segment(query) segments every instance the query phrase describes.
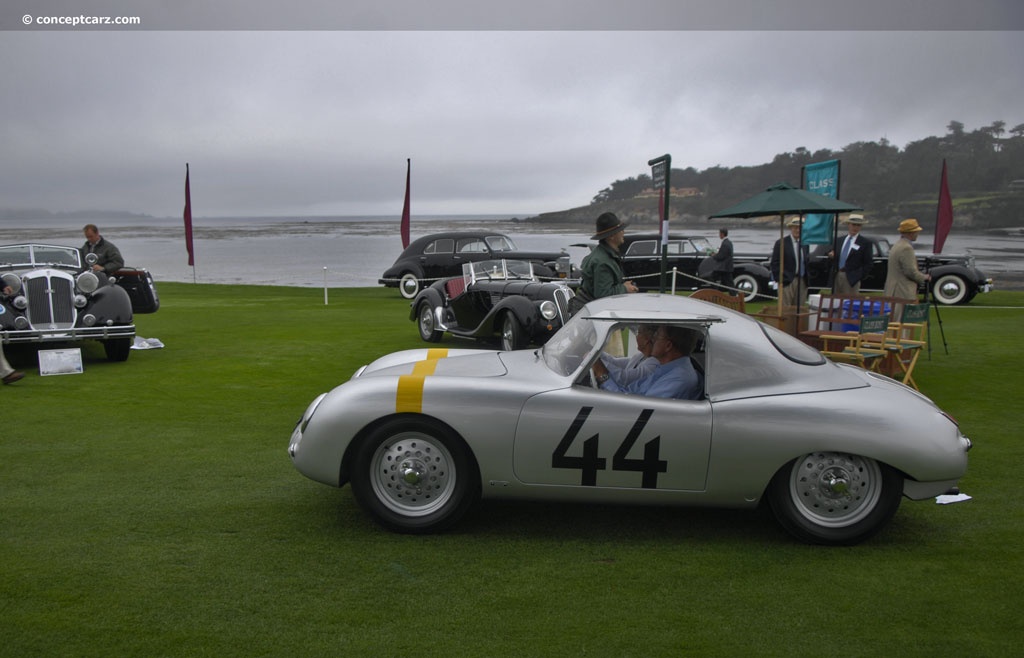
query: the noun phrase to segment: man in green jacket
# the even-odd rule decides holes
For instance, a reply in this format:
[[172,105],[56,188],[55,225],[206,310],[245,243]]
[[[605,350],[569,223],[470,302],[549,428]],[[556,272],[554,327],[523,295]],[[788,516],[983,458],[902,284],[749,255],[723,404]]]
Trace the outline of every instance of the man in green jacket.
[[583,303],[607,296],[637,292],[638,288],[633,282],[624,280],[619,249],[624,240],[624,230],[628,223],[620,221],[614,213],[605,212],[596,219],[596,233],[590,238],[600,242],[583,260],[581,264],[582,279],[577,295]]

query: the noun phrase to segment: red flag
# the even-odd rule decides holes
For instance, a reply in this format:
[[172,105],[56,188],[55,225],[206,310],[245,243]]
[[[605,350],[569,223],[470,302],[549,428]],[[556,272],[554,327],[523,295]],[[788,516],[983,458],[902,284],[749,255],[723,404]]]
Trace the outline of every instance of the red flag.
[[185,200],[183,216],[184,220],[186,248],[188,253],[188,266],[194,266],[193,236],[192,231],[192,221],[189,176],[189,166],[186,162]]
[[937,254],[941,253],[945,241],[952,227],[953,219],[953,210],[948,185],[946,160],[944,158],[942,168],[936,224],[933,252]]
[[407,176],[403,210],[401,220],[401,234],[403,249],[408,248],[410,241],[410,182],[411,160],[407,158]]

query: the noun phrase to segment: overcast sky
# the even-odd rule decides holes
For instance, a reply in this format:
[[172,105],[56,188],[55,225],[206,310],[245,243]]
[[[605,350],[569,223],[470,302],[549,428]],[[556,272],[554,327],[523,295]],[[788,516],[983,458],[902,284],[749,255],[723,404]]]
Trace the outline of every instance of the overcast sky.
[[670,152],[674,168],[755,165],[798,147],[838,149],[850,143],[885,138],[896,146],[945,132],[950,120],[961,121],[969,131],[1002,120],[1008,129],[1024,122],[1024,31],[911,30],[799,31],[673,29],[660,31],[560,30],[560,21],[527,32],[484,29],[372,31],[307,29],[253,30],[250,26],[185,29],[87,30],[20,29],[21,18],[41,2],[5,8],[0,23],[0,208],[116,209],[162,216],[181,215],[185,162],[190,163],[194,214],[198,216],[400,214],[407,157],[412,159],[412,214],[508,213],[523,216],[583,205],[614,180],[649,172],[647,160]]

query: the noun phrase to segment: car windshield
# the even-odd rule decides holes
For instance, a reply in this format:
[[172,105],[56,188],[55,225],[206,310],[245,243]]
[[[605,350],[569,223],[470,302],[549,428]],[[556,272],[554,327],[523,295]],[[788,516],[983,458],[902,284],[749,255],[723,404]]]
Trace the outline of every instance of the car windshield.
[[486,243],[492,252],[501,252],[516,251],[516,246],[507,236],[499,235],[486,237]]
[[464,276],[469,274],[469,281],[512,279],[533,279],[532,263],[526,261],[508,260],[487,260],[463,264]]
[[566,376],[573,374],[595,346],[597,341],[597,331],[594,321],[577,314],[567,323],[545,344],[541,350],[542,357],[547,367],[559,375]]
[[[715,250],[707,238],[699,237],[694,237],[689,240],[695,252],[700,253],[708,253]],[[683,244],[684,253],[686,253],[690,245]]]
[[80,268],[80,254],[76,248],[45,245],[10,245],[0,247],[0,264],[7,266],[24,267],[33,267],[61,265]]

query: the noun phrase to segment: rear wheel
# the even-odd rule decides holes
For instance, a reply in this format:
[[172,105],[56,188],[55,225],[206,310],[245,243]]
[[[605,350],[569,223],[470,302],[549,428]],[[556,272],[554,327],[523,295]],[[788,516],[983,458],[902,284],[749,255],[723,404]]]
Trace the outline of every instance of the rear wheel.
[[756,277],[746,273],[742,273],[734,277],[734,287],[739,290],[744,296],[745,302],[750,303],[756,301],[760,291],[760,285]]
[[382,525],[397,532],[420,534],[442,530],[456,524],[480,497],[480,485],[476,466],[465,443],[444,426],[427,418],[395,418],[378,427],[358,445],[353,464],[351,483],[356,500]]
[[838,545],[854,545],[872,536],[894,515],[902,499],[903,477],[893,469],[868,458],[842,453],[820,452],[806,455],[789,463],[776,474],[769,487],[768,500],[777,520],[789,532],[807,543]]
[[500,335],[501,348],[506,351],[512,351],[522,349],[527,346],[527,342],[524,329],[518,319],[513,312],[508,311],[503,314],[501,326],[501,337]]
[[408,299],[414,299],[419,292],[421,287],[420,279],[413,272],[406,272],[401,275],[399,282],[399,291],[402,297]]
[[417,311],[417,324],[420,336],[425,342],[439,342],[443,335],[443,331],[439,330],[436,325],[436,318],[434,310],[429,301],[425,300],[419,303]]

